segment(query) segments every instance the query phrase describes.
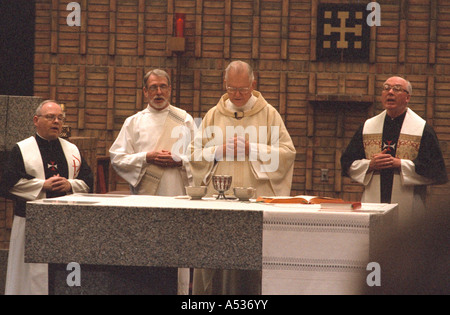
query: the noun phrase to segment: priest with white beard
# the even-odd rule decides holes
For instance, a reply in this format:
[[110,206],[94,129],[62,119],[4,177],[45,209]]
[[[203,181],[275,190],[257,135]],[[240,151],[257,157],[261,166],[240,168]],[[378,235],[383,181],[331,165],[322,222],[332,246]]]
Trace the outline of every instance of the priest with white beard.
[[445,184],[448,180],[444,161],[437,137],[432,127],[423,119],[408,107],[412,92],[411,83],[400,77],[395,76],[388,79],[383,85],[381,99],[385,111],[367,120],[355,134],[341,158],[343,173],[364,186],[362,202],[383,203],[399,203],[399,222],[402,227],[407,226],[422,218],[425,213],[427,192],[427,185],[438,184]]
[[14,201],[14,219],[11,233],[5,295],[48,295],[48,264],[24,263],[26,210],[26,202],[41,199],[58,197],[73,193],[85,193],[93,191],[93,175],[90,168],[75,145],[63,139],[59,138],[62,128],[64,117],[61,107],[54,101],[48,100],[41,103],[37,109],[33,121],[36,128],[36,135],[26,139],[16,144],[11,151],[2,176],[0,187],[2,194]]
[[[169,75],[161,69],[155,69],[148,72],[144,77],[144,83],[143,92],[148,104],[147,108],[126,119],[119,134],[109,151],[112,165],[117,174],[129,183],[132,194],[146,195],[169,196],[185,195],[185,188],[189,183],[185,153],[194,133],[194,120],[187,112],[170,104],[171,82]],[[189,282],[189,269],[180,269],[178,279],[178,294],[187,294]]]

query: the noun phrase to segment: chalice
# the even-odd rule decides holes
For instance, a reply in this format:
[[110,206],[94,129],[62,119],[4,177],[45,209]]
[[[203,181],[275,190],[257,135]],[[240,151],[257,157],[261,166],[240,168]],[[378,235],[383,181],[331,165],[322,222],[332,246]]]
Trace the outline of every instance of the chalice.
[[215,199],[226,199],[225,194],[225,192],[229,190],[231,186],[232,180],[232,176],[230,175],[215,175],[212,177],[213,185],[214,189],[219,193],[217,198]]

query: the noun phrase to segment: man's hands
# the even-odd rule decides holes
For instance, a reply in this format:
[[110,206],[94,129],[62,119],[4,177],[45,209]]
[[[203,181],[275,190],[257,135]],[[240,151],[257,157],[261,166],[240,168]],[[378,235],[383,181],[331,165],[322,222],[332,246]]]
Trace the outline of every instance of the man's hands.
[[183,166],[182,165],[182,161],[178,158],[174,158],[171,153],[170,151],[162,150],[158,151],[156,151],[148,152],[146,156],[147,163],[153,164],[162,167],[166,167],[170,168]]
[[44,191],[55,192],[69,192],[73,189],[70,183],[66,178],[62,177],[58,174],[46,180],[45,180],[43,188]]
[[226,143],[218,147],[215,158],[217,161],[221,161],[227,156],[236,158],[241,157],[248,156],[250,151],[250,146],[249,141],[242,137],[236,137],[227,139]]
[[383,169],[398,168],[398,170],[401,166],[401,159],[396,158],[391,155],[386,153],[388,149],[384,149],[381,153],[377,154],[374,155],[370,161],[369,167],[369,171],[378,171]]

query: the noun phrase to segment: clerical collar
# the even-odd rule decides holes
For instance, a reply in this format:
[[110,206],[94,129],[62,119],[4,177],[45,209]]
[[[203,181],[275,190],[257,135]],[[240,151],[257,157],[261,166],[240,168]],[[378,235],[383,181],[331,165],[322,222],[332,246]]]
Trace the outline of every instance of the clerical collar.
[[38,142],[43,143],[55,143],[53,142],[58,141],[58,139],[52,140],[48,140],[46,139],[41,136],[36,132],[36,134],[35,138],[36,138]]
[[252,95],[245,105],[239,107],[233,104],[230,99],[227,99],[225,102],[226,108],[233,112],[245,112],[251,110],[255,104],[257,100],[257,97],[253,95]]
[[394,118],[393,118],[386,114],[386,119],[384,120],[392,122],[399,124],[402,124],[406,115],[406,110],[404,113],[399,116],[398,116]]

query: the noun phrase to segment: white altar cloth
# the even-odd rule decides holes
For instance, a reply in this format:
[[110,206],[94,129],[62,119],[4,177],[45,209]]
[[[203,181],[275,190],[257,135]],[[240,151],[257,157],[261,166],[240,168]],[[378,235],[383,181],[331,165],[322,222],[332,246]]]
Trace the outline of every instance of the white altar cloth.
[[363,292],[368,272],[366,268],[370,260],[370,252],[376,242],[387,235],[386,233],[395,222],[395,217],[392,213],[387,219],[382,215],[387,211],[396,209],[398,205],[380,204],[363,204],[363,208],[357,212],[323,211],[315,209],[308,209],[309,205],[305,206],[280,204],[272,210],[264,210],[263,251],[262,294],[359,294]]

